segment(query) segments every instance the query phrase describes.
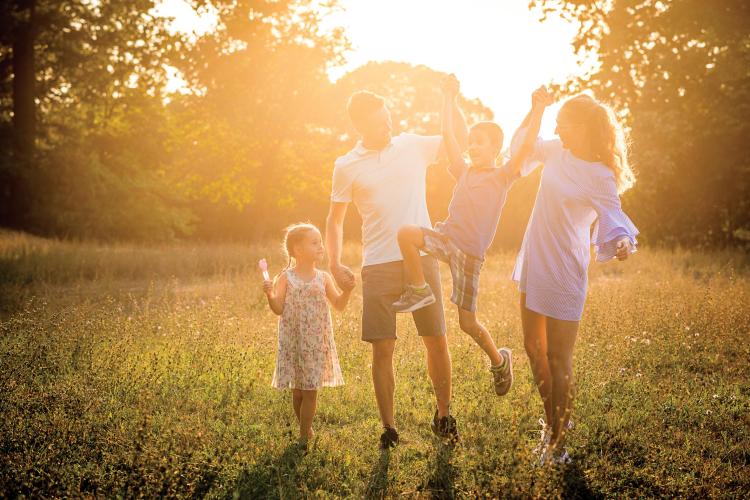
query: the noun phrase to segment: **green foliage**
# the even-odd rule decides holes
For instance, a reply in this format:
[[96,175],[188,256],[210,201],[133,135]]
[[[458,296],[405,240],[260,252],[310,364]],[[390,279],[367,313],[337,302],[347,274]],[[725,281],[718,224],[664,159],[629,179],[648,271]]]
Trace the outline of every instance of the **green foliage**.
[[[339,4],[323,0],[190,1],[197,10],[211,5],[219,16],[217,29],[195,38],[169,32],[168,20],[154,15],[155,0],[54,2],[47,0],[19,0],[0,5],[0,81],[0,223],[45,234],[112,240],[169,240],[191,236],[203,240],[248,240],[274,235],[291,221],[308,220],[322,226],[326,214],[333,160],[352,146],[355,139],[345,115],[345,103],[352,91],[367,87],[388,98],[397,131],[437,134],[440,102],[437,84],[441,74],[426,67],[391,62],[367,64],[330,83],[327,70],[343,63],[350,44],[340,27],[327,27],[325,19]],[[625,207],[643,233],[643,241],[673,244],[744,245],[750,225],[750,160],[746,146],[749,110],[747,21],[749,13],[745,2],[649,1],[586,2],[577,0],[530,1],[543,15],[557,13],[582,23],[573,48],[599,60],[593,72],[559,89],[564,94],[588,88],[623,112],[630,129],[638,183],[624,198]],[[538,183],[537,175],[519,181],[511,192],[500,225],[496,247],[511,248],[519,244]],[[14,91],[14,44],[30,25],[34,36],[35,86]],[[428,171],[428,207],[435,220],[445,217],[453,183],[441,165]],[[189,85],[190,93],[165,94],[167,67],[176,68]],[[461,100],[470,121],[492,117],[480,101]],[[22,127],[13,107],[21,101],[37,107]],[[357,237],[359,222],[351,215],[345,234]],[[33,132],[32,154],[22,154]]]
[[[171,61],[180,43],[180,36],[169,34],[165,20],[152,15],[153,1],[52,2],[40,0],[34,2],[33,22],[35,37],[37,115],[39,119],[34,162],[20,165],[5,149],[0,174],[11,179],[21,176],[32,187],[28,227],[36,231],[81,237],[148,239],[166,239],[189,232],[192,216],[184,208],[165,171],[165,119],[160,92],[166,80],[165,65]],[[9,94],[4,92],[0,112],[3,128],[10,130],[11,114]],[[1,42],[11,45],[15,31],[13,24],[4,24]],[[9,63],[13,55],[6,44],[0,52],[2,64]],[[6,81],[12,79],[12,72],[0,74]]]
[[[380,427],[371,383],[369,345],[359,340],[361,296],[357,290],[347,311],[334,314],[334,329],[346,386],[322,390],[314,425],[317,437],[308,455],[301,455],[294,445],[297,432],[289,392],[270,388],[275,353],[276,319],[264,303],[256,263],[261,256],[269,258],[273,271],[284,264],[277,245],[167,245],[154,247],[61,242],[5,233],[0,238],[0,297],[18,297],[18,301],[3,304],[0,335],[0,496],[144,496],[285,498],[294,497],[566,497],[743,497],[750,487],[750,395],[747,336],[750,262],[742,252],[641,251],[625,263],[592,266],[590,292],[574,360],[578,392],[570,443],[574,465],[558,470],[534,466],[541,405],[523,349],[515,287],[505,278],[514,256],[502,253],[489,255],[479,313],[498,343],[514,349],[515,384],[504,399],[493,395],[485,357],[468,336],[460,332],[454,310],[446,309],[455,385],[452,409],[463,438],[453,453],[434,442],[428,425],[435,399],[426,374],[423,348],[408,318],[400,318],[396,356],[396,415],[403,443],[388,455],[376,451]],[[352,259],[356,248],[348,247],[345,259]]]
[[[212,2],[218,13],[218,28],[192,41],[167,32],[164,20],[149,15],[150,2],[125,3],[112,0],[98,4],[76,3],[64,8],[43,2],[36,6],[41,20],[37,38],[38,60],[40,130],[35,168],[20,173],[34,186],[30,228],[38,232],[71,237],[126,240],[168,240],[189,235],[208,240],[250,239],[274,235],[293,220],[309,220],[322,226],[327,210],[333,160],[352,146],[355,138],[344,109],[352,92],[366,87],[387,97],[397,131],[439,134],[440,80],[443,74],[426,67],[392,62],[366,64],[333,83],[327,78],[328,67],[341,63],[349,45],[340,28],[322,29],[322,20],[337,5],[309,0],[254,2]],[[429,208],[436,220],[445,216],[454,184],[443,165],[428,171]],[[499,244],[517,245],[533,195],[536,177],[527,188],[518,211],[511,195],[509,210]],[[178,69],[192,91],[186,94],[163,95],[166,63]],[[480,101],[462,99],[461,104],[470,122],[491,118],[491,112]],[[356,238],[360,230],[357,216],[349,216],[346,236]],[[5,156],[6,164],[17,170],[18,165]],[[196,9],[206,2],[193,2]]]
[[600,65],[592,72],[562,89],[567,94],[589,88],[598,96],[627,112],[627,121],[632,131],[633,154],[639,183],[625,198],[626,206],[649,240],[688,244],[739,244],[736,231],[750,228],[750,160],[746,143],[750,130],[747,118],[750,114],[750,82],[747,71],[750,60],[747,28],[750,17],[750,6],[743,0],[704,2],[698,0],[662,1],[621,0],[614,2],[567,0],[543,1],[531,0],[545,14],[558,13],[582,23],[574,45],[581,55],[593,54]]
[[220,25],[215,32],[208,33],[187,48],[178,67],[197,94],[175,98],[168,108],[173,122],[170,147],[173,152],[172,171],[181,178],[180,187],[193,203],[192,207],[202,222],[197,229],[197,236],[213,238],[240,238],[257,237],[284,226],[296,217],[314,218],[319,223],[326,208],[328,194],[324,187],[329,178],[336,142],[322,127],[328,108],[331,86],[325,70],[339,60],[348,43],[340,29],[323,31],[320,23],[330,8],[315,1],[213,2],[218,9]]

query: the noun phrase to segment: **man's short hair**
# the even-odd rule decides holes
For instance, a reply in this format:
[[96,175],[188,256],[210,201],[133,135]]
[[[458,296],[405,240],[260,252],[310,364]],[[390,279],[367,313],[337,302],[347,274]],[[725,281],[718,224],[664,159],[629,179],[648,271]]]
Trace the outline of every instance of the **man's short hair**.
[[379,95],[369,91],[361,90],[352,94],[347,103],[347,111],[350,119],[356,128],[366,120],[370,116],[382,108],[385,103],[385,99]]
[[471,126],[471,130],[477,130],[481,131],[487,135],[493,145],[501,150],[504,140],[504,134],[501,127],[496,123],[488,121],[480,121]]

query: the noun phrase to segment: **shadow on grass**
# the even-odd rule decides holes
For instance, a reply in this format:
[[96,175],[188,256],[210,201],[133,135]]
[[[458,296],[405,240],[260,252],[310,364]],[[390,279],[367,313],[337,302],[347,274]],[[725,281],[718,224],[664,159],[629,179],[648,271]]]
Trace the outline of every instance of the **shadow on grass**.
[[600,492],[592,490],[583,471],[578,463],[574,462],[571,464],[567,464],[562,471],[562,497],[565,498],[599,499],[604,497]]
[[455,498],[455,480],[456,472],[452,462],[454,447],[438,442],[436,446],[436,454],[425,489],[432,499],[450,499]]
[[390,461],[390,450],[381,450],[379,456],[378,460],[373,467],[369,482],[365,494],[365,498],[370,499],[379,499],[386,498],[388,491],[388,473]]
[[269,457],[240,472],[233,489],[233,498],[279,498],[283,491],[296,491],[298,480],[296,470],[298,465],[306,453],[297,443],[290,443],[276,459]]

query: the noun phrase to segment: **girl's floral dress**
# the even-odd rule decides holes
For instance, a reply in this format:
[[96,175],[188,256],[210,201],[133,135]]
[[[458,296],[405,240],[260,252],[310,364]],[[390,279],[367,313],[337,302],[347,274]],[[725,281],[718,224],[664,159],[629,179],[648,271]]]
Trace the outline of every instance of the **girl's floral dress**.
[[326,297],[324,273],[317,269],[314,279],[305,282],[291,268],[285,271],[287,278],[287,288],[283,312],[279,320],[278,333],[278,350],[275,370],[272,383],[273,387],[281,389],[288,388],[306,390],[343,385],[343,380],[334,340],[331,317]]

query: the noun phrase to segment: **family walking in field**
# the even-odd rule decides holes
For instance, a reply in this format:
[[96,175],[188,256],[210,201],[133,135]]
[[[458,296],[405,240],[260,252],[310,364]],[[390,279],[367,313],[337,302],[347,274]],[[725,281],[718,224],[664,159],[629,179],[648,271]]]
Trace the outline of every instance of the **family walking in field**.
[[[372,345],[372,380],[383,431],[379,443],[382,450],[398,445],[399,437],[394,416],[396,314],[409,312],[426,349],[427,367],[436,398],[431,430],[448,445],[459,441],[458,423],[451,413],[451,360],[447,340],[438,261],[448,264],[452,281],[451,301],[455,304],[461,330],[469,335],[489,359],[489,378],[498,397],[507,394],[513,383],[512,350],[496,346],[488,329],[478,320],[477,303],[482,265],[497,228],[508,191],[515,180],[543,165],[541,182],[512,275],[518,285],[524,344],[544,407],[541,437],[538,449],[540,464],[570,462],[565,444],[575,392],[572,361],[575,342],[585,300],[591,243],[595,245],[597,261],[624,260],[635,250],[637,230],[621,208],[619,195],[633,184],[624,135],[612,110],[586,94],[567,99],[557,115],[556,140],[538,139],[543,113],[553,100],[543,86],[532,93],[531,109],[510,143],[510,160],[498,165],[505,137],[499,124],[480,121],[469,128],[457,103],[459,83],[452,75],[443,80],[442,136],[426,136],[404,133],[393,138],[390,114],[383,97],[363,90],[351,96],[346,110],[360,138],[355,148],[335,161],[329,214],[324,235],[312,224],[296,224],[287,228],[284,244],[290,262],[274,280],[266,279],[263,286],[271,309],[279,316],[278,348],[273,387],[293,390],[293,406],[300,425],[300,441],[304,447],[312,436],[318,389],[343,384],[328,304],[344,310],[355,284],[355,274],[341,262],[344,218],[349,204],[354,203],[362,219],[362,339]],[[456,183],[446,219],[432,227],[426,204],[426,169],[446,155]],[[319,269],[327,251],[331,274]]]

